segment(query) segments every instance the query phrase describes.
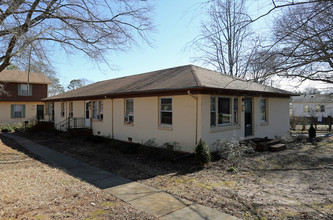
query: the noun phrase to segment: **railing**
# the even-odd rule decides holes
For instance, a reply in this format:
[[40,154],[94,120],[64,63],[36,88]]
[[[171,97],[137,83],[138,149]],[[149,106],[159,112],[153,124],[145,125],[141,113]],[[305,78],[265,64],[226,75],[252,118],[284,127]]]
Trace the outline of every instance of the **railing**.
[[81,128],[85,128],[85,118],[81,117],[69,117],[64,120],[55,125],[55,126],[57,130],[66,131],[72,129]]
[[42,121],[45,122],[52,122],[54,121],[54,117],[53,115],[43,114],[38,114],[25,121],[24,122],[25,126],[33,126],[37,124],[37,123]]

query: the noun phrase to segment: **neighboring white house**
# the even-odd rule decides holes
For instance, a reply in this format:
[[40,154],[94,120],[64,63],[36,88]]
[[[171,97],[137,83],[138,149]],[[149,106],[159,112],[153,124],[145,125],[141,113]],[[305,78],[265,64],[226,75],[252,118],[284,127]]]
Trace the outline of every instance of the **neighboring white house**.
[[302,95],[297,97],[293,97],[292,100],[292,110],[291,115],[294,117],[304,117],[310,119],[314,119],[319,123],[326,123],[329,117],[333,117],[333,94],[324,95],[318,94],[313,95],[305,94],[307,95]]
[[214,150],[211,145],[218,139],[230,137],[240,138],[265,137],[272,138],[289,134],[289,100],[293,93],[267,86],[234,78],[211,70],[191,65],[183,66],[99,82],[45,99],[46,102],[54,102],[55,122],[56,129],[61,129],[69,119],[72,127],[86,126],[92,128],[94,134],[121,140],[140,143],[153,139],[160,145],[169,142],[177,142],[182,145],[182,151],[193,152],[196,144],[201,138]]

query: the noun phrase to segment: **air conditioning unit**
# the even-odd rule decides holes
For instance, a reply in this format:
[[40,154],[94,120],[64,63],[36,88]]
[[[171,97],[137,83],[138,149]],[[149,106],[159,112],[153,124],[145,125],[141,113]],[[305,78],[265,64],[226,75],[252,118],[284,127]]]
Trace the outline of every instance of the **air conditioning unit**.
[[134,120],[134,116],[132,115],[128,115],[124,117],[124,121],[127,122],[133,122]]
[[102,120],[103,120],[103,114],[99,114],[101,115],[97,115],[97,119]]

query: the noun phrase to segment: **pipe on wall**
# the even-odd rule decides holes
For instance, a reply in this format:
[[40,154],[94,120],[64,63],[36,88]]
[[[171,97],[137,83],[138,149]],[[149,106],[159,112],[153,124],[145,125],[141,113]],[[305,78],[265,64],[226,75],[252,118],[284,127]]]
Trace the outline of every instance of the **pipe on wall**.
[[197,138],[198,140],[198,97],[197,97],[190,93],[192,92],[189,90],[188,89],[187,94],[195,100],[195,106],[196,104],[195,110],[196,108],[195,123],[195,144],[196,146],[198,142]]

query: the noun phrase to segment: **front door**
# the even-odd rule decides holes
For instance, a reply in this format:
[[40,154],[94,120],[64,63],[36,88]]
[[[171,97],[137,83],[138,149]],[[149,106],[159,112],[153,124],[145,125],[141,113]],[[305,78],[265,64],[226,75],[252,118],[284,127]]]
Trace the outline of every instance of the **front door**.
[[90,101],[86,101],[85,104],[85,125],[86,127],[90,127]]
[[37,105],[37,111],[36,113],[37,117],[38,122],[39,121],[44,119],[44,105]]
[[252,112],[252,98],[247,97],[244,99],[245,113],[245,137],[253,135],[253,131]]

